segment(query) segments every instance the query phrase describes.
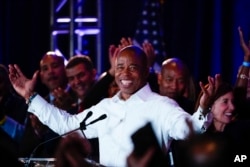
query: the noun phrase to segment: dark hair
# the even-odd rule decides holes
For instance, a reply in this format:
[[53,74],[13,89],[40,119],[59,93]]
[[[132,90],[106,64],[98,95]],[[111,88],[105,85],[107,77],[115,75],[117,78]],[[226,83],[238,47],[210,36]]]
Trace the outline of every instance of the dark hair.
[[229,92],[233,92],[233,86],[232,88],[231,84],[224,82],[221,84],[220,84],[213,98],[213,103],[215,101],[220,97],[224,95]]
[[91,70],[94,69],[94,66],[92,61],[90,57],[85,55],[76,55],[72,57],[71,57],[68,62],[66,66],[66,70],[67,69],[71,68],[79,64],[84,64],[87,70]]

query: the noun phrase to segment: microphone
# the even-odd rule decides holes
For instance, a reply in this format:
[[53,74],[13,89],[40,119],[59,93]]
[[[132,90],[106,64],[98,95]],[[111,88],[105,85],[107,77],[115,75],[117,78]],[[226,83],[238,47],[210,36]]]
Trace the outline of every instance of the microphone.
[[104,114],[102,115],[96,119],[87,124],[86,126],[90,125],[98,121],[105,119],[107,116],[108,115]]
[[[80,123],[80,130],[86,130],[86,126],[90,125],[98,121],[105,119],[107,116],[108,115],[104,114],[102,115],[96,119],[87,124],[86,123],[86,118]],[[92,111],[91,114],[92,116]],[[87,116],[86,117],[88,116],[88,113]]]
[[[25,167],[29,167],[30,166],[30,162],[31,160],[34,156],[39,147],[49,142],[64,136],[67,135],[68,135],[78,130],[82,130],[81,131],[86,129],[86,126],[87,126],[101,120],[105,119],[108,116],[105,114],[102,115],[96,119],[92,121],[86,125],[86,121],[88,118],[92,116],[93,112],[91,111],[89,111],[86,116],[80,124],[80,127],[70,131],[61,135],[59,135],[50,139],[46,140],[47,141],[42,142],[36,146],[32,152],[27,160],[26,164],[25,162]],[[85,138],[86,138],[84,134],[83,134]]]
[[92,117],[93,112],[91,111],[89,111],[86,116],[80,124],[80,130],[86,130],[86,121],[91,115]]

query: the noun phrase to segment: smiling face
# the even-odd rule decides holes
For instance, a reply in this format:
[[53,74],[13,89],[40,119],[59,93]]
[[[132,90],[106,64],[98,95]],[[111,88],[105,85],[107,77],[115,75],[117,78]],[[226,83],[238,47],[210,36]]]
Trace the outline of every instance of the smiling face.
[[87,91],[88,91],[95,81],[96,72],[95,69],[88,70],[84,64],[82,63],[80,63],[70,68],[68,68],[66,69],[66,73],[68,80],[68,82],[73,91],[77,94],[80,99],[83,99],[85,96]]
[[213,115],[213,119],[215,127],[217,130],[220,130],[221,126],[223,129],[225,125],[231,122],[234,118],[234,112],[235,108],[234,103],[234,99],[233,92],[231,91],[221,96],[216,100],[215,101],[212,106],[211,111]]
[[120,51],[116,61],[115,78],[115,80],[121,92],[121,98],[126,100],[127,99],[138,90],[144,86],[146,84],[149,70],[148,71],[147,64],[147,59],[145,54],[140,48],[133,46],[129,46]]

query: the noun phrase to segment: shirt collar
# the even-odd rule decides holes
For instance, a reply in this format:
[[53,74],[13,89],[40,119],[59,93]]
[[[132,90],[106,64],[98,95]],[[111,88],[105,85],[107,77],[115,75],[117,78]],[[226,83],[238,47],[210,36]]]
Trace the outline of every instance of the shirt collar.
[[[141,101],[145,101],[147,100],[149,96],[148,95],[152,93],[152,91],[148,83],[132,95],[126,100],[136,99]],[[119,92],[115,94],[112,98],[112,99],[114,102],[121,101],[120,94],[121,93],[119,90]]]

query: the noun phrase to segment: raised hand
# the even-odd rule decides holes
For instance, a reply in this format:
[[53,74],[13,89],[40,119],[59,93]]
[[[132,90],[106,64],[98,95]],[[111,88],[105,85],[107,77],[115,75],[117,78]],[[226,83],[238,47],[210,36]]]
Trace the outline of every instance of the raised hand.
[[115,46],[116,45],[110,45],[109,48],[109,59],[110,65],[109,74],[113,76],[114,76],[115,66],[115,61],[119,51],[120,51],[120,48]]
[[153,67],[154,63],[155,63],[156,57],[155,51],[152,44],[149,42],[144,42],[142,45],[142,47],[147,56],[148,61],[148,65],[149,67]]
[[17,93],[27,100],[28,100],[30,96],[34,93],[35,84],[36,84],[38,73],[38,71],[36,71],[33,75],[32,79],[29,79],[25,76],[24,76],[22,72],[18,66],[19,65],[13,64],[15,65],[9,65],[9,78],[13,87]]
[[55,89],[54,89],[52,93],[55,98],[53,101],[53,104],[58,107],[65,110],[69,110],[76,106],[76,104],[74,98],[67,92],[68,91],[61,88],[57,88]]
[[[244,53],[243,63],[245,63],[248,65],[243,65],[243,64],[239,67],[238,71],[237,78],[235,86],[238,89],[244,89],[241,91],[247,93],[247,89],[249,81],[249,72],[250,54],[250,41],[247,46],[246,42],[244,40],[243,31],[242,33],[241,27],[238,27],[239,36],[240,40],[240,45]],[[242,97],[245,96],[247,95],[242,95]]]
[[211,101],[213,101],[214,94],[215,94],[219,86],[222,81],[220,74],[216,74],[214,78],[210,76],[208,76],[208,83],[209,84],[205,85],[201,82],[199,84],[202,91],[202,95],[200,99],[200,107],[205,110],[209,108],[211,105]]
[[129,38],[122,37],[120,41],[120,47],[125,47],[130,45],[134,45],[133,44],[132,38],[128,37]]
[[247,46],[246,42],[245,44],[243,33],[241,27],[238,27],[238,29],[240,40],[240,45],[244,53],[244,61],[250,62],[250,40]]

